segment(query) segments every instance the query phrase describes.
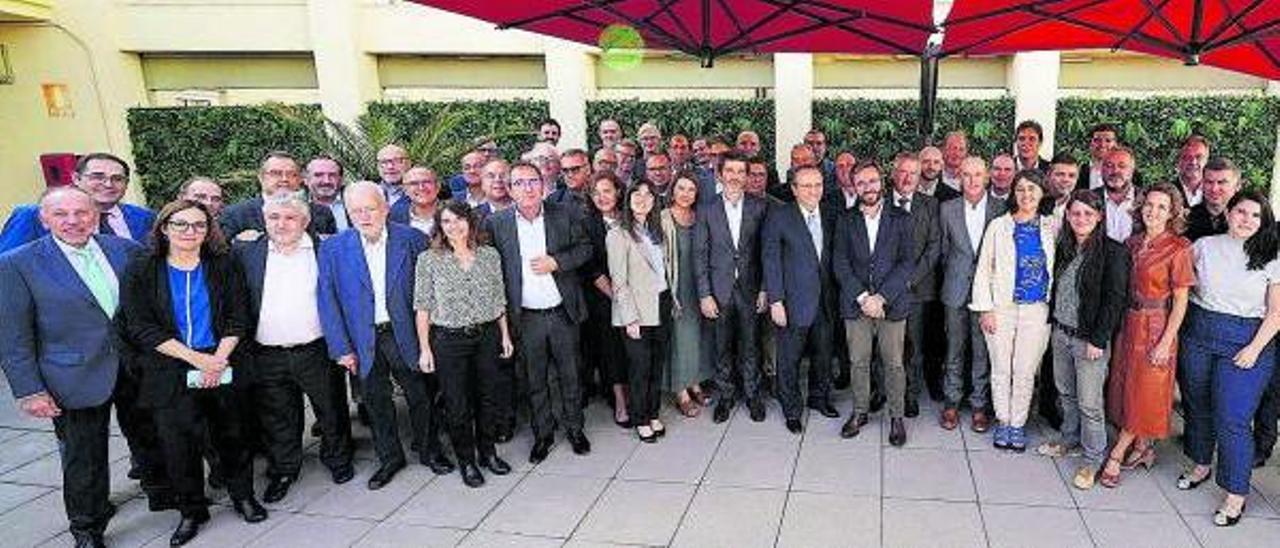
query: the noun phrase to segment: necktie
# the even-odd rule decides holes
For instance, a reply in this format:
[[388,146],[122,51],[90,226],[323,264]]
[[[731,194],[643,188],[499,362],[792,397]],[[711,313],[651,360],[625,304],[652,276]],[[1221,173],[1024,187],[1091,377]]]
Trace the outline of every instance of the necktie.
[[806,225],[811,236],[811,239],[814,245],[816,254],[821,261],[822,243],[822,238],[821,227],[818,216],[817,214],[806,215]]
[[74,252],[81,265],[81,273],[82,279],[100,306],[109,317],[114,314],[117,302],[116,290],[109,281],[99,262],[92,251],[87,248],[81,248]]
[[898,206],[905,211],[910,211],[909,207],[910,203],[910,198],[903,197],[898,199]]
[[111,213],[107,212],[100,215],[99,230],[99,234],[112,235],[115,237],[116,233],[109,223]]

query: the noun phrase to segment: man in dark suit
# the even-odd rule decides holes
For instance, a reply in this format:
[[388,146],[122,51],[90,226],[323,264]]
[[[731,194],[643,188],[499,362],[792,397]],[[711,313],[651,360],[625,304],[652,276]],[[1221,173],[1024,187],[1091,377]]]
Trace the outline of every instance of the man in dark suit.
[[[932,302],[937,301],[937,287],[936,268],[939,252],[938,201],[918,191],[920,163],[917,156],[911,153],[900,153],[894,161],[892,204],[910,215],[912,239],[913,270],[908,283],[909,299],[909,310],[906,336],[910,346],[909,356],[906,365],[906,397],[904,411],[906,417],[916,417],[919,413],[918,400],[926,379],[926,310]],[[931,355],[929,369],[933,371]]]
[[557,424],[566,429],[566,437],[577,455],[589,454],[590,444],[583,431],[584,421],[580,400],[578,361],[579,324],[586,319],[587,312],[577,271],[592,258],[592,249],[584,228],[585,221],[576,208],[542,200],[545,182],[539,169],[531,163],[517,162],[511,166],[510,175],[515,207],[492,214],[485,220],[485,226],[501,256],[507,295],[508,317],[515,327],[528,385],[532,427],[535,438],[529,460],[535,464],[545,459],[554,441],[554,430]]
[[971,427],[977,433],[987,432],[991,423],[987,408],[989,404],[989,364],[986,344],[978,322],[979,315],[968,310],[978,253],[987,224],[1006,211],[1006,202],[992,198],[988,192],[986,164],[980,157],[969,157],[962,162],[960,172],[963,196],[945,203],[939,207],[940,253],[943,270],[941,297],[944,309],[947,338],[944,385],[945,407],[940,418],[941,427],[948,430],[956,429],[960,421],[958,412],[963,397],[966,348],[972,356],[970,363],[972,388],[969,400],[973,412]]
[[588,185],[591,174],[591,168],[588,156],[584,150],[575,148],[567,151],[560,157],[560,170],[563,175],[565,186],[554,191],[547,198],[548,202],[572,206],[579,209],[579,214],[583,215],[592,208]]
[[[104,546],[102,535],[115,509],[108,499],[110,490],[108,448],[110,409],[114,399],[122,428],[128,437],[136,461],[146,458],[146,474],[162,468],[153,433],[147,446],[135,442],[134,397],[122,397],[131,379],[126,362],[130,353],[113,325],[126,264],[142,252],[141,246],[123,238],[98,233],[100,212],[90,194],[73,186],[47,191],[38,204],[40,217],[51,233],[0,257],[0,347],[6,349],[0,361],[19,407],[29,416],[52,419],[59,443],[63,474],[63,499],[76,546]],[[144,487],[155,497],[148,484],[158,477],[144,477]],[[152,499],[153,509],[164,507]]]
[[1026,169],[1036,170],[1047,176],[1050,165],[1049,161],[1040,157],[1039,153],[1043,139],[1043,128],[1037,121],[1028,119],[1021,122],[1017,125],[1015,133],[1016,139],[1015,144],[1017,165],[1016,170],[1020,171]]
[[926,146],[920,150],[918,155],[920,162],[920,180],[918,186],[918,192],[934,197],[939,204],[961,196],[960,190],[955,189],[943,182],[943,173],[944,165],[943,152],[936,146]]
[[[72,181],[74,186],[89,194],[99,211],[97,232],[145,243],[155,217],[154,213],[143,207],[122,203],[129,182],[130,170],[128,165],[121,159],[109,153],[95,152],[80,157],[77,161]],[[40,221],[40,208],[38,204],[29,204],[16,207],[0,232],[0,254],[50,234],[49,230]]]
[[248,289],[251,342],[248,346],[254,359],[255,402],[267,441],[269,486],[264,490],[263,501],[273,503],[282,500],[300,473],[302,461],[303,394],[309,399],[320,430],[320,459],[330,471],[334,483],[343,484],[353,478],[350,420],[341,370],[327,356],[319,314],[317,246],[306,233],[310,209],[299,197],[281,196],[269,199],[264,206],[267,237],[235,246],[235,254],[244,271]]
[[400,441],[391,384],[392,376],[404,391],[408,403],[415,446],[421,461],[439,476],[453,472],[453,465],[443,454],[439,437],[439,419],[433,414],[436,383],[417,370],[419,348],[412,305],[416,258],[428,245],[420,232],[406,226],[387,222],[389,208],[384,193],[372,182],[356,182],[344,190],[344,200],[355,230],[348,230],[324,242],[320,250],[318,287],[321,325],[330,358],[349,371],[360,375],[380,467],[367,482],[371,491],[383,488],[406,463]]
[[778,328],[777,390],[788,430],[794,433],[802,432],[801,413],[800,366],[801,358],[809,356],[810,370],[808,376],[808,406],[828,417],[837,417],[838,413],[829,400],[831,377],[832,331],[828,306],[834,287],[830,274],[830,255],[836,212],[821,206],[824,180],[822,171],[815,166],[807,166],[795,171],[792,183],[795,204],[776,204],[771,207],[762,230],[761,247],[764,282],[770,306],[770,318]]
[[[261,195],[227,207],[219,219],[220,226],[225,236],[230,240],[252,241],[257,239],[265,232],[265,222],[262,210],[265,198],[282,192],[301,193],[303,186],[299,164],[295,158],[287,152],[273,151],[265,155],[260,165],[258,176],[261,189]],[[337,232],[337,227],[331,210],[326,206],[318,204],[310,204],[311,221],[308,231],[314,240],[319,241]]]
[[842,429],[841,436],[847,438],[856,437],[867,420],[871,397],[870,363],[873,343],[877,348],[882,368],[890,426],[889,442],[896,447],[905,444],[907,435],[904,422],[905,382],[903,351],[907,317],[910,310],[909,283],[916,267],[910,215],[884,202],[880,168],[873,162],[864,161],[853,169],[854,183],[859,193],[859,205],[841,218],[833,245],[832,269],[840,290],[840,305],[853,371],[851,375],[854,395],[853,413]]
[[[765,295],[760,286],[760,249],[759,234],[767,209],[765,200],[745,194],[748,161],[741,155],[731,153],[724,156],[719,167],[719,179],[723,189],[721,195],[698,207],[693,236],[693,266],[701,314],[713,324],[714,340],[703,344],[714,344],[717,358],[716,381],[720,394],[713,418],[718,423],[728,419],[738,392],[745,397],[752,421],[761,422],[765,417],[765,409],[758,392],[757,335],[756,315],[764,310]],[[734,387],[735,374],[741,379],[741,386]]]

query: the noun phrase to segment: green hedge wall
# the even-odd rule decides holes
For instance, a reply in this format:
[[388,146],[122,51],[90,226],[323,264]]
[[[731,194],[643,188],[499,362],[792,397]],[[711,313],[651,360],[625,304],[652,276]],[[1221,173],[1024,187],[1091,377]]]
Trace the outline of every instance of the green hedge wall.
[[1176,158],[1181,141],[1193,133],[1204,135],[1210,142],[1213,155],[1226,155],[1238,164],[1249,186],[1266,190],[1271,175],[1277,128],[1280,124],[1280,97],[1216,97],[1123,99],[1061,99],[1058,104],[1056,136],[1057,150],[1073,154],[1082,161],[1088,159],[1089,130],[1096,122],[1109,121],[1121,126],[1121,140],[1136,151],[1138,167],[1146,181],[1174,181]]
[[[813,125],[827,133],[829,151],[851,150],[859,159],[871,158],[888,163],[899,151],[919,149],[920,145],[917,135],[918,119],[918,100],[816,100],[813,105]],[[989,158],[998,152],[1008,152],[1013,140],[1014,101],[1010,98],[990,100],[939,100],[935,117],[935,130],[932,141],[940,144],[947,132],[963,128],[969,136],[969,152]]]
[[718,136],[724,138],[731,146],[740,131],[751,129],[757,132],[761,138],[762,150],[770,150],[774,141],[774,109],[773,100],[692,100],[654,101],[592,101],[587,104],[587,116],[589,131],[588,140],[593,150],[601,145],[596,129],[600,121],[607,118],[613,118],[619,122],[627,136],[634,138],[639,126],[648,121],[652,121],[658,125],[664,137],[680,133],[692,138]]
[[[444,108],[462,109],[464,121],[444,138],[468,142],[482,135],[497,136],[497,142],[504,158],[515,159],[532,147],[536,139],[537,124],[548,116],[549,108],[545,101],[522,100],[505,101],[461,101],[449,103],[431,102],[377,102],[369,104],[368,115],[387,116],[395,122],[395,126],[406,132],[411,129],[420,127]],[[452,174],[460,171],[460,158],[427,160],[430,166],[440,174]],[[397,140],[406,140],[407,135],[399,135]],[[518,132],[513,134],[510,128],[517,128]]]

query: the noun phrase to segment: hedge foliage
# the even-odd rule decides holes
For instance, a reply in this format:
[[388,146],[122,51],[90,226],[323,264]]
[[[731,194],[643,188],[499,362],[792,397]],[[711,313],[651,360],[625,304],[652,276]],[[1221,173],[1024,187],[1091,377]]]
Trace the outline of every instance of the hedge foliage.
[[[522,100],[504,101],[461,101],[448,103],[434,102],[377,102],[369,104],[366,116],[385,116],[392,119],[396,127],[401,128],[406,134],[397,136],[398,141],[407,141],[407,132],[421,126],[446,107],[458,110],[463,114],[461,123],[446,135],[445,139],[469,142],[480,136],[492,136],[496,138],[502,157],[515,160],[535,143],[538,122],[548,116],[549,108],[545,101]],[[447,174],[456,173],[460,168],[460,159],[456,158],[424,159],[438,173]]]
[[[917,135],[919,122],[918,100],[816,100],[813,105],[813,126],[823,130],[827,135],[829,151],[852,151],[858,159],[869,158],[888,163],[899,151],[920,149],[921,143]],[[969,153],[989,158],[998,152],[1008,152],[1013,141],[1014,115],[1014,101],[1009,98],[988,100],[938,100],[932,142],[940,144],[948,131],[963,130],[969,135]]]

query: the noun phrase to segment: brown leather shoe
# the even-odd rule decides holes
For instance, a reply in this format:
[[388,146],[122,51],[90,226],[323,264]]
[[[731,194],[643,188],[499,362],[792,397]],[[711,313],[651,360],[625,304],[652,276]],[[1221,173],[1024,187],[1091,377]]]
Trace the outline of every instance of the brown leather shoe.
[[959,420],[958,411],[953,408],[948,408],[943,411],[940,420],[940,426],[944,429],[949,431],[957,428],[959,424]]
[[971,429],[977,433],[985,433],[990,429],[991,425],[990,419],[986,413],[982,411],[977,411],[973,413]]

